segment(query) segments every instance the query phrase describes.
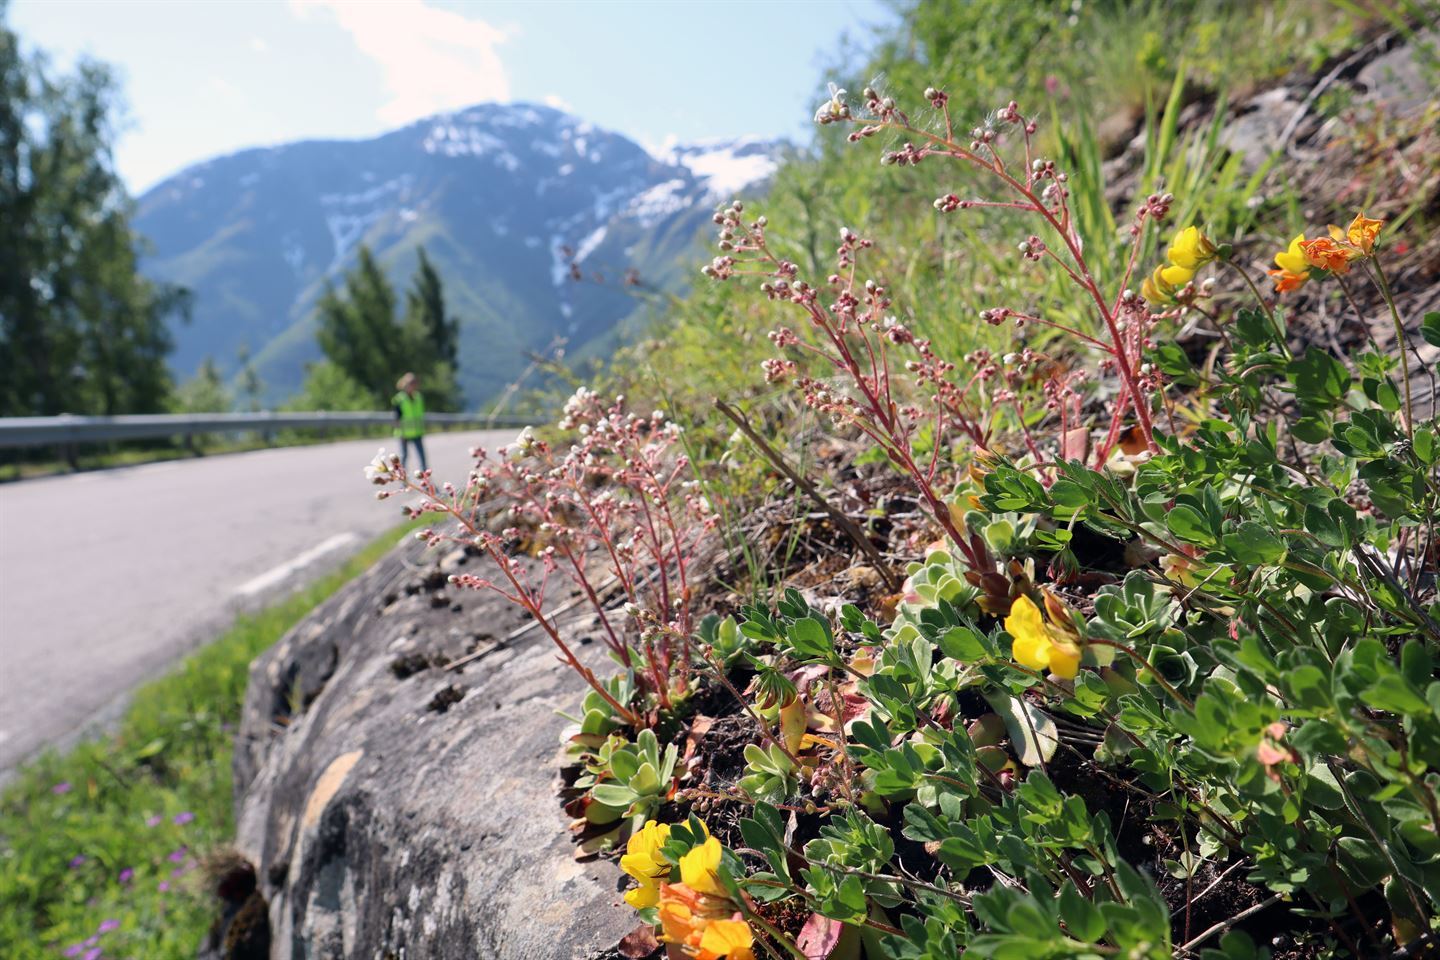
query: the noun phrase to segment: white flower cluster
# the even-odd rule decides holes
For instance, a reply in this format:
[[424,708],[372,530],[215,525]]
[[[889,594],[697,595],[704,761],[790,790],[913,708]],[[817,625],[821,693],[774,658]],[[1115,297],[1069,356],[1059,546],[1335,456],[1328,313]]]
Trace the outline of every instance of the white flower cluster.
[[397,469],[399,465],[398,455],[388,454],[382,447],[369,464],[364,467],[364,474],[367,481],[376,485],[385,485],[397,479]]

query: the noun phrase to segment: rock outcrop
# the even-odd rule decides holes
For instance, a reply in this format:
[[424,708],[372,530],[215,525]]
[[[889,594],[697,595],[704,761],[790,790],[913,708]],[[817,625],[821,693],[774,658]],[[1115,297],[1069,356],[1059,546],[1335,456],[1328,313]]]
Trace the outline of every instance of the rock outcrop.
[[[413,540],[334,596],[253,664],[234,762],[239,852],[255,864],[261,891],[269,903],[274,960],[481,958],[488,960],[579,960],[603,955],[636,923],[620,900],[621,876],[613,864],[576,862],[556,795],[562,711],[575,707],[582,682],[554,657],[551,641],[538,629],[523,631],[526,616],[494,593],[458,592],[446,582],[447,574],[490,564],[453,548],[440,562]],[[575,642],[597,662],[604,644],[586,642],[581,624]],[[469,657],[461,668],[443,665]]]

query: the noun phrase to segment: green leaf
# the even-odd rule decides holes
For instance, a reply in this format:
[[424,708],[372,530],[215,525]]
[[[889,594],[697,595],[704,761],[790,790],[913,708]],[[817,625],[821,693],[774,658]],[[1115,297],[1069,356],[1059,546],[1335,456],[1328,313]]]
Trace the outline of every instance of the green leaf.
[[1296,386],[1298,398],[1302,404],[1316,404],[1327,407],[1344,398],[1349,389],[1351,378],[1344,365],[1324,351],[1312,347],[1300,358],[1290,363],[1290,376]]
[[986,699],[994,710],[1004,721],[1019,761],[1027,767],[1036,767],[1052,758],[1059,745],[1056,725],[1050,717],[1031,705],[1016,698],[1002,695],[987,696]]
[[1317,666],[1305,665],[1291,670],[1284,680],[1291,699],[1297,706],[1310,710],[1323,710],[1331,705],[1330,680]]
[[966,627],[956,626],[948,630],[939,640],[939,647],[946,657],[963,662],[971,662],[985,658],[987,652],[984,644],[974,631]]
[[1085,943],[1094,943],[1104,936],[1106,929],[1104,917],[1096,906],[1078,892],[1072,881],[1067,881],[1059,894],[1059,910],[1070,936]]
[[1232,533],[1226,534],[1223,538],[1224,547],[1235,561],[1250,566],[1257,566],[1275,562],[1285,554],[1285,547],[1283,542],[1272,534],[1262,525],[1253,521],[1244,521]]
[[1429,705],[1405,680],[1399,673],[1387,672],[1362,692],[1361,697],[1368,705],[1378,709],[1400,714],[1429,712]]
[[1166,526],[1176,537],[1191,543],[1209,545],[1215,543],[1215,538],[1202,514],[1194,508],[1184,504],[1178,504],[1165,515]]
[[787,638],[797,654],[805,657],[824,658],[833,653],[833,647],[827,626],[815,617],[804,617],[794,621],[787,630]]
[[1421,326],[1421,335],[1425,342],[1433,346],[1440,346],[1440,312],[1430,312],[1424,315]]
[[1345,531],[1330,513],[1317,504],[1311,503],[1304,507],[1304,528],[1327,546],[1337,548],[1344,548],[1348,546],[1348,538]]
[[591,794],[597,802],[613,808],[624,809],[628,807],[640,798],[636,792],[627,787],[611,784],[601,784],[592,788]]

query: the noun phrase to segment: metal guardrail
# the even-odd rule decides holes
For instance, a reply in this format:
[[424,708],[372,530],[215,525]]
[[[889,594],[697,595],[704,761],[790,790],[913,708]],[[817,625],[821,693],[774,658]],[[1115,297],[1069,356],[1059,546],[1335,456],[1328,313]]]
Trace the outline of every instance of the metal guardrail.
[[[76,416],[0,418],[0,448],[15,448],[172,437],[211,433],[339,428],[361,426],[393,426],[396,421],[393,412],[348,412],[249,413],[166,415]],[[470,425],[498,428],[523,427],[536,421],[532,419],[476,413],[472,414],[426,414],[427,425]]]

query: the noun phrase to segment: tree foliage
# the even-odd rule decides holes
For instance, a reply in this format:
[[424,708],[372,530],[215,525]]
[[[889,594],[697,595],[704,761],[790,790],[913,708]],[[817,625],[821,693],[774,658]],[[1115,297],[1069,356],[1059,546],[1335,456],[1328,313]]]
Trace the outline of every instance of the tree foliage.
[[233,405],[233,398],[227,388],[223,377],[213,358],[206,356],[193,378],[180,385],[175,392],[173,407],[177,413],[214,413],[230,411]]
[[346,275],[343,289],[327,288],[318,305],[319,328],[316,336],[328,363],[312,365],[303,395],[323,401],[320,379],[333,389],[339,376],[351,382],[339,394],[352,401],[364,398],[368,407],[387,407],[396,379],[409,370],[420,376],[429,410],[456,410],[462,400],[454,376],[459,323],[446,310],[442,281],[422,249],[403,315],[397,315],[397,294],[368,247],[361,248],[355,267]]
[[155,284],[139,275],[137,240],[130,227],[131,204],[113,164],[112,144],[119,97],[114,76],[106,66],[83,58],[68,77],[53,73],[42,56],[22,53],[17,35],[0,22],[0,352],[12,359],[0,384],[0,415],[109,414],[156,411],[165,407],[172,386],[164,360],[172,345],[166,321],[173,314],[185,315],[188,298],[182,289]]

